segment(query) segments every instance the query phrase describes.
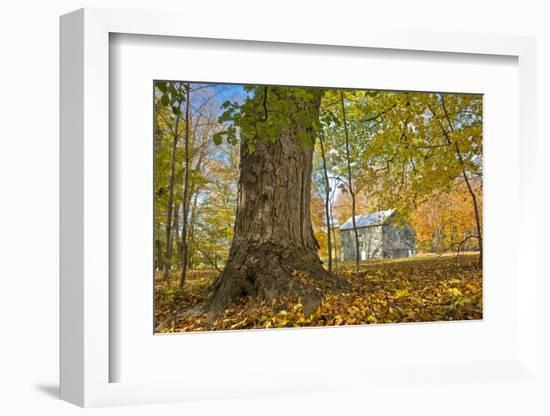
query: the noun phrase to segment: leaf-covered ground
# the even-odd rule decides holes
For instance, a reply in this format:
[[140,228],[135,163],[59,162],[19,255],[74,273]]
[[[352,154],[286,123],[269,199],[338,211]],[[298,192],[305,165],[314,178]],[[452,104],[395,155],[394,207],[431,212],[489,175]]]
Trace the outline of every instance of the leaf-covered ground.
[[352,283],[353,290],[347,293],[329,294],[324,296],[320,307],[311,316],[303,316],[299,298],[288,298],[269,303],[252,298],[245,298],[235,302],[211,324],[207,324],[205,316],[195,317],[178,317],[182,312],[206,299],[209,295],[208,287],[218,273],[210,270],[194,270],[190,272],[183,292],[177,291],[175,282],[167,283],[157,279],[155,296],[156,332],[171,332],[320,326],[460,320],[471,320],[482,319],[482,273],[475,254],[465,254],[460,256],[436,256],[372,261],[361,265],[361,273],[354,273],[352,265],[345,265],[338,274]]

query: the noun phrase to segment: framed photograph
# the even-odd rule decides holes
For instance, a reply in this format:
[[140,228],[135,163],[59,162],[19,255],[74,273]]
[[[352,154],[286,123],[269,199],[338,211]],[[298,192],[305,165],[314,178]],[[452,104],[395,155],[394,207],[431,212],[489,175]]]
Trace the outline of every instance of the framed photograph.
[[460,380],[463,389],[486,389],[488,397],[498,394],[494,385],[505,382],[511,387],[537,385],[536,295],[534,190],[535,44],[532,38],[502,35],[384,31],[340,32],[285,30],[270,25],[237,36],[228,22],[209,29],[194,22],[181,26],[181,17],[174,14],[85,9],[61,17],[61,397],[81,407],[340,391],[405,392],[414,383],[445,398],[457,387],[440,388]]

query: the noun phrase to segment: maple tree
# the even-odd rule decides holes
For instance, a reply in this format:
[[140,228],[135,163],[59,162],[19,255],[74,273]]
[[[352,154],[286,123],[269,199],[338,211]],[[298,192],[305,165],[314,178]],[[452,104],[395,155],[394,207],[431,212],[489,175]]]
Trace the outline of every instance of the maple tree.
[[[163,81],[155,83],[155,269],[157,273],[157,301],[170,306],[173,322],[187,322],[181,328],[195,328],[202,321],[201,328],[220,329],[219,317],[223,315],[235,328],[259,326],[234,322],[231,314],[243,315],[242,307],[263,312],[268,305],[283,305],[296,313],[286,321],[305,325],[353,321],[344,311],[321,321],[313,316],[329,304],[345,303],[352,292],[368,298],[367,278],[378,269],[360,263],[356,214],[391,208],[399,211],[399,220],[411,224],[416,233],[418,253],[429,254],[480,252],[477,270],[472,270],[471,254],[466,261],[429,263],[434,275],[422,274],[423,284],[439,288],[437,268],[456,267],[458,273],[472,271],[472,283],[480,291],[482,248],[482,99],[479,95],[260,86],[239,86]],[[352,218],[356,252],[353,269],[339,262],[339,225]],[[409,275],[396,286],[388,286],[383,290],[409,291]],[[157,321],[167,319],[165,308],[158,308]],[[480,316],[479,308],[459,316]],[[398,269],[387,266],[387,279]],[[479,303],[467,301],[468,307],[481,308]],[[206,277],[197,283],[197,273]],[[404,268],[414,275],[416,268]],[[361,281],[366,287],[355,287]]]

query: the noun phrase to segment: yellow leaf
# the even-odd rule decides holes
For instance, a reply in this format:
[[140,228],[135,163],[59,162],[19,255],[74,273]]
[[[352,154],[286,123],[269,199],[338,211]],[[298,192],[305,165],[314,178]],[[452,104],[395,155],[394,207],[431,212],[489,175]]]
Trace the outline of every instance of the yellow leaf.
[[450,288],[448,290],[450,294],[456,297],[462,296],[462,292],[457,288]]
[[400,289],[395,292],[395,299],[398,299],[408,295],[409,293],[407,289]]

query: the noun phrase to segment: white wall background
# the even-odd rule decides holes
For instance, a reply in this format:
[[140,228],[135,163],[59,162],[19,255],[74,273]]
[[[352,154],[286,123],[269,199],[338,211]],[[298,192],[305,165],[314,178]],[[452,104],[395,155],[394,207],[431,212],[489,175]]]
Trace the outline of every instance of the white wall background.
[[[0,315],[1,319],[0,364],[0,415],[47,414],[65,415],[80,414],[83,410],[57,400],[58,364],[58,95],[59,78],[58,16],[83,6],[187,11],[190,19],[203,19],[207,22],[209,16],[222,15],[235,21],[235,32],[246,32],[246,27],[259,26],[267,19],[281,21],[281,31],[288,25],[324,25],[329,32],[345,25],[374,26],[386,24],[442,30],[537,35],[538,57],[539,212],[540,234],[550,231],[547,217],[549,210],[548,162],[550,155],[548,120],[550,116],[550,12],[545,9],[546,1],[415,0],[363,1],[247,1],[90,0],[86,1],[52,0],[7,0],[0,5],[0,80],[2,87],[0,91],[0,179],[2,194],[0,206]],[[99,415],[190,414],[267,414],[287,415],[300,414],[353,414],[370,412],[374,414],[420,413],[449,414],[544,414],[544,410],[532,396],[542,392],[518,391],[505,383],[490,388],[492,400],[485,394],[458,384],[454,398],[447,390],[437,397],[429,397],[414,389],[405,397],[393,397],[389,389],[387,395],[355,397],[340,393],[331,395],[256,399],[92,410]],[[540,332],[546,354],[540,354],[541,364],[548,366],[549,328]],[[548,243],[539,239],[540,272],[550,277],[542,252]],[[550,294],[550,285],[545,281],[538,292]],[[548,302],[540,305],[541,312],[548,316]]]

